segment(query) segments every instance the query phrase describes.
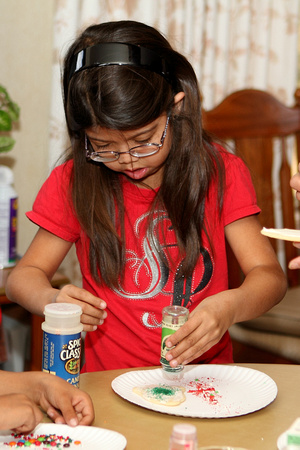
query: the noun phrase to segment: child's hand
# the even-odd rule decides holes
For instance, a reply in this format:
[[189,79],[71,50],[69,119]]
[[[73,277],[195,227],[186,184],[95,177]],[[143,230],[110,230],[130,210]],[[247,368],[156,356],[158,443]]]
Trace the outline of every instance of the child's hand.
[[[296,197],[300,202],[300,164],[299,162],[298,168],[298,172],[291,178],[290,182],[290,186],[295,190],[296,190]],[[300,257],[296,257],[298,258],[295,258],[289,262],[289,269],[300,269]],[[294,247],[300,248],[300,244],[294,243]]]
[[104,320],[107,316],[107,312],[105,310],[106,306],[107,306],[105,302],[84,289],[68,284],[63,287],[58,293],[55,298],[55,303],[73,303],[79,305],[82,309],[81,323],[82,323],[84,327],[84,331],[95,331],[98,325],[103,325]]
[[[288,266],[290,270],[291,269],[300,269],[300,256],[298,256],[290,261]],[[300,248],[300,243],[293,243],[294,246],[298,248]],[[300,196],[300,193],[299,194]]]
[[94,419],[94,410],[91,398],[87,393],[71,385],[64,380],[54,375],[41,373],[36,375],[34,397],[37,402],[54,422],[68,424],[69,426],[86,425],[90,425]]
[[296,197],[300,202],[300,164],[299,162],[298,168],[298,172],[294,175],[293,176],[290,181],[290,185],[295,191],[296,189]]
[[39,407],[30,398],[23,394],[9,394],[0,396],[0,429],[5,430],[12,430],[17,433],[23,434],[32,431],[42,419],[43,415]]
[[181,364],[187,364],[200,356],[208,350],[219,341],[232,323],[229,316],[231,311],[226,308],[226,301],[222,301],[221,295],[225,297],[227,295],[223,292],[215,296],[210,297],[202,301],[191,313],[187,322],[167,340],[166,344],[169,348],[176,346],[175,348],[167,352],[166,359],[170,362],[171,368]]

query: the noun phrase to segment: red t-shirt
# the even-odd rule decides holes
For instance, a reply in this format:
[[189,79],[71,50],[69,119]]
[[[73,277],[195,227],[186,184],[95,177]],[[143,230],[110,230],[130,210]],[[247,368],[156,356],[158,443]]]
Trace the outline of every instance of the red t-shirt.
[[[215,181],[211,185],[205,208],[205,216],[213,246],[212,250],[204,233],[201,254],[191,279],[174,281],[174,272],[161,262],[154,241],[159,238],[160,232],[151,238],[147,233],[146,228],[149,207],[155,195],[152,190],[141,189],[124,178],[123,189],[125,212],[126,254],[125,281],[119,289],[111,289],[105,286],[99,286],[92,278],[89,271],[87,239],[79,224],[67,195],[73,161],[56,167],[42,187],[34,203],[32,212],[27,213],[28,218],[40,226],[63,239],[75,243],[82,274],[83,288],[106,301],[108,315],[103,324],[96,331],[87,333],[85,340],[85,364],[83,371],[94,371],[132,367],[155,366],[160,364],[161,323],[163,307],[173,304],[185,305],[191,311],[205,298],[228,288],[228,282],[224,227],[231,222],[253,214],[257,214],[260,210],[256,204],[256,198],[249,172],[242,161],[232,154],[222,152],[226,173],[226,185],[223,210],[220,217],[217,205],[217,190]],[[232,349],[229,334],[227,331],[219,342],[194,363],[232,363]],[[163,223],[169,255],[177,260],[177,247],[174,233],[165,211],[158,211],[153,221]]]

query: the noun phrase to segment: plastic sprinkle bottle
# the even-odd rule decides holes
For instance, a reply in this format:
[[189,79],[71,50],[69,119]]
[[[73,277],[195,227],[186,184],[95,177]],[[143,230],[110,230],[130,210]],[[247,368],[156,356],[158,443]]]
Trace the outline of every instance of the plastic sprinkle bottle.
[[188,319],[189,311],[187,308],[180,306],[173,305],[163,308],[162,313],[162,328],[161,351],[161,357],[160,361],[163,369],[168,372],[176,373],[183,370],[182,364],[174,368],[170,366],[170,365],[166,358],[165,359],[166,353],[171,349],[166,347],[165,343],[169,336],[175,333]]
[[190,424],[180,423],[175,425],[174,425],[172,433],[170,439],[169,450],[197,450],[197,431],[195,426]]
[[13,187],[13,173],[9,167],[0,165],[0,268],[10,267],[15,265],[17,256],[16,249],[17,219],[18,201],[18,197]]
[[59,376],[75,386],[79,387],[80,360],[81,354],[81,333],[83,326],[80,321],[82,310],[79,306],[68,303],[54,303],[46,305],[44,312],[46,321],[42,323],[43,337],[42,371]]

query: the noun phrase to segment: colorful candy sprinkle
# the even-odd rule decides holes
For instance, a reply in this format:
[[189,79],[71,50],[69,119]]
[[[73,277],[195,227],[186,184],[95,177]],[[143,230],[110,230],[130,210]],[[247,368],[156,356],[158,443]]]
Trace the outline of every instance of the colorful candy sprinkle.
[[4,445],[13,448],[20,448],[29,447],[33,450],[34,448],[38,448],[41,450],[52,448],[57,448],[61,449],[65,448],[72,449],[77,449],[81,448],[81,441],[77,440],[75,441],[68,436],[66,437],[54,434],[33,436],[33,434],[28,435],[12,434],[13,439],[9,442],[4,443]]

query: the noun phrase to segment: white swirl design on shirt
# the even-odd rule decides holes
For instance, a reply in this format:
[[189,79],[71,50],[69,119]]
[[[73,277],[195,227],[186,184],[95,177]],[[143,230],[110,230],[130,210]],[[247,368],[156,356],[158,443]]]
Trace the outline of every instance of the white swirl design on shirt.
[[[134,281],[136,286],[140,286],[139,279],[139,275],[142,267],[149,275],[150,284],[146,291],[135,293],[125,291],[121,285],[118,289],[114,289],[117,294],[126,299],[133,299],[146,300],[161,292],[168,279],[169,271],[166,265],[162,263],[158,250],[159,245],[156,236],[150,235],[148,230],[146,235],[142,242],[143,254],[145,255],[141,258],[132,250],[126,250],[126,263],[130,265],[131,269],[135,269]],[[135,234],[138,239],[139,233],[140,223],[147,218],[148,214],[143,214],[137,221],[135,225]],[[165,211],[158,211],[159,215],[154,220],[154,229],[160,221],[164,220],[167,216]]]
[[[168,281],[170,271],[160,254],[159,249],[159,244],[156,232],[158,228],[159,223],[168,219],[166,211],[158,211],[153,224],[153,228],[154,232],[150,234],[148,228],[144,238],[141,243],[143,257],[141,257],[132,249],[126,250],[126,263],[130,270],[134,274],[133,279],[136,288],[136,292],[132,292],[126,291],[120,284],[119,288],[114,290],[120,297],[130,300],[147,300],[153,298],[158,294],[162,292]],[[189,307],[193,301],[193,296],[207,287],[211,280],[213,272],[213,265],[210,253],[207,249],[201,247],[201,256],[203,263],[201,274],[201,278],[197,281],[196,285],[192,285],[192,277],[186,278],[182,277],[175,280],[170,292],[165,292],[166,295],[170,297],[170,304],[179,305]],[[161,324],[156,318],[154,312],[144,312],[140,320],[146,328],[151,329],[160,328]],[[144,214],[135,222],[134,233],[138,241],[142,222],[148,218],[148,214]],[[146,276],[149,281],[147,288],[142,290],[141,285],[145,286],[145,279],[143,284],[138,281]],[[170,248],[178,245],[175,243],[169,245]]]

